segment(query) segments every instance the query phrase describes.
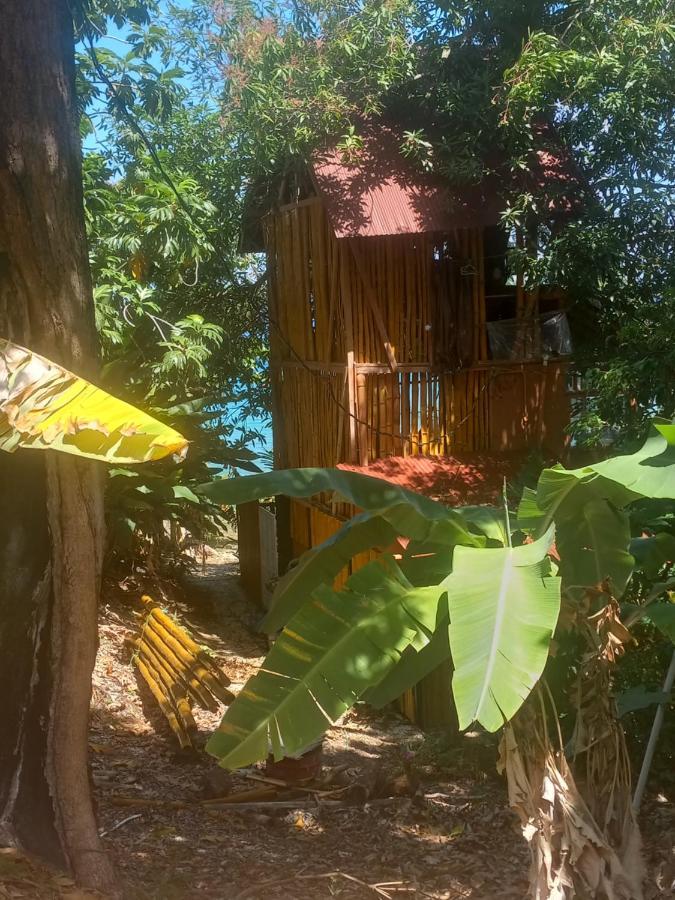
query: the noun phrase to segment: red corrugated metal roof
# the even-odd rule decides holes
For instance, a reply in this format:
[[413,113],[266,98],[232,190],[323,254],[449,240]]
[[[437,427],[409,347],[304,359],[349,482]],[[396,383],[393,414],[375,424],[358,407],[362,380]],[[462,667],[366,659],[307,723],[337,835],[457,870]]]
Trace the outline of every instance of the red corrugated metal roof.
[[[314,155],[311,167],[317,189],[325,202],[327,213],[337,238],[365,237],[450,231],[455,228],[478,227],[497,224],[505,202],[499,192],[513,176],[505,169],[503,176],[491,175],[482,184],[462,188],[452,187],[438,175],[421,173],[401,152],[402,132],[382,124],[365,124],[359,131],[364,146],[347,161],[335,145]],[[541,146],[534,151],[528,170],[515,179],[521,190],[534,190],[544,194],[547,207],[552,214],[570,214],[580,205],[581,179],[569,156],[561,147],[551,126],[541,124],[535,129]],[[498,159],[492,161],[496,171],[502,167]]]
[[421,456],[387,457],[374,461],[367,466],[340,464],[338,468],[361,473],[387,481],[418,492],[451,506],[483,504],[500,504],[504,478],[511,480],[522,467],[524,460],[522,455],[495,456],[474,453],[464,456],[426,457]]
[[365,126],[359,131],[365,145],[348,163],[336,146],[316,154],[312,162],[312,169],[318,191],[325,201],[327,213],[337,238],[347,238],[448,231],[454,228],[471,227],[497,223],[499,208],[494,192],[486,198],[480,186],[454,191],[440,177],[421,173],[401,153],[401,135],[385,125]]

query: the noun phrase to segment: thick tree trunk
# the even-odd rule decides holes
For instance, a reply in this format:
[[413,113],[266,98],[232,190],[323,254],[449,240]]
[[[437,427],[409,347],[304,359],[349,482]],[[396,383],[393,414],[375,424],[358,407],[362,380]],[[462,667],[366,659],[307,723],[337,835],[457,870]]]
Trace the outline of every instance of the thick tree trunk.
[[[92,806],[87,763],[87,733],[92,670],[96,651],[96,615],[102,544],[102,498],[100,472],[94,464],[46,453],[21,451],[0,457],[0,684],[3,698],[0,737],[0,839],[58,865],[67,866],[82,884],[106,890],[112,886],[112,869],[100,847]],[[72,22],[67,0],[0,0],[0,334],[42,353],[81,373],[90,370],[95,357],[95,334],[82,205],[80,155],[75,104]]]

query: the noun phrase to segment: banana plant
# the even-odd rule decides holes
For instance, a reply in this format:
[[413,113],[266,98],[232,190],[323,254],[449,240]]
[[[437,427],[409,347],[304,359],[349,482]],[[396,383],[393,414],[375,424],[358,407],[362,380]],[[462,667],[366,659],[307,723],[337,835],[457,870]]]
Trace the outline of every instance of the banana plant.
[[[520,707],[542,673],[560,606],[560,580],[549,554],[554,538],[553,525],[536,541],[525,543],[509,530],[506,510],[477,507],[452,509],[418,494],[365,475],[337,470],[295,469],[212,483],[202,489],[212,500],[235,504],[280,493],[299,498],[330,491],[363,510],[325,543],[307,552],[280,582],[266,628],[284,627],[259,672],[247,683],[206,748],[231,769],[266,758],[269,747],[277,758],[302,752],[361,697],[382,706],[452,654],[455,669],[453,690],[462,727],[476,721],[494,732]],[[352,574],[341,591],[333,590],[333,579],[355,554],[371,549],[384,551],[380,557]],[[385,552],[396,538],[406,538],[406,549],[396,554]]]
[[51,449],[83,457],[118,463],[136,463],[149,461],[186,451],[187,441],[180,433],[131,405],[118,399],[52,361],[19,345],[0,338],[0,449],[10,453],[18,448]]
[[[477,723],[494,732],[514,717],[542,676],[560,611],[562,589],[570,599],[604,583],[617,599],[623,594],[635,568],[627,509],[638,497],[675,495],[675,424],[657,421],[644,447],[639,452],[571,471],[558,466],[543,470],[536,491],[526,490],[511,529],[508,509],[485,507],[448,508],[435,501],[379,479],[340,470],[296,469],[220,481],[203,486],[203,493],[216,503],[235,504],[280,494],[298,498],[331,492],[362,510],[327,541],[305,553],[280,581],[264,626],[270,631],[282,630],[258,674],[250,679],[206,747],[227,768],[237,768],[265,758],[270,749],[276,758],[303,752],[359,698],[383,706],[451,656],[454,670],[452,688],[461,728]],[[356,554],[369,550],[382,550],[380,557],[352,574],[339,592],[333,589],[334,578]],[[668,634],[675,606],[657,600],[653,621]],[[388,552],[398,537],[397,553]]]
[[[607,896],[599,885],[612,885],[612,895],[622,899],[641,897],[638,871],[629,849],[640,844],[625,739],[612,691],[614,662],[633,640],[628,626],[644,619],[669,639],[675,639],[674,544],[663,532],[632,528],[631,512],[646,498],[675,498],[675,423],[657,421],[641,450],[578,469],[548,468],[541,473],[536,490],[526,489],[515,517],[505,508],[474,507],[452,509],[379,479],[337,470],[290,470],[216,482],[202,488],[212,501],[233,504],[282,493],[297,498],[332,492],[361,510],[325,543],[308,551],[280,582],[265,627],[281,632],[258,673],[248,681],[206,746],[225,768],[239,768],[267,757],[301,754],[359,698],[381,707],[394,699],[446,659],[453,657],[452,689],[461,729],[476,722],[492,733],[505,726],[499,758],[508,778],[510,804],[520,817],[531,852],[531,896],[541,897]],[[381,556],[350,575],[341,591],[333,590],[334,577],[358,552],[378,550]],[[547,677],[562,665],[569,668],[558,684],[574,686],[556,700]],[[559,659],[551,651],[553,637],[568,648]],[[658,576],[661,580],[644,594],[644,580]],[[638,787],[645,784],[650,760],[646,758]],[[656,744],[659,723],[655,722],[650,748]],[[565,703],[566,717],[558,714],[557,701]],[[670,672],[661,694],[668,697]]]

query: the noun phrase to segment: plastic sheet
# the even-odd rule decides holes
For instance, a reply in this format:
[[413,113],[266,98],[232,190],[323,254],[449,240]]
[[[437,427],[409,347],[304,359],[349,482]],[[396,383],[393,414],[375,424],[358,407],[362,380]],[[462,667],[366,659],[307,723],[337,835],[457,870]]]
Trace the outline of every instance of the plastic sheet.
[[526,360],[568,356],[572,353],[572,343],[568,320],[565,312],[554,312],[526,319],[512,319],[488,322],[487,327],[490,352],[493,359]]

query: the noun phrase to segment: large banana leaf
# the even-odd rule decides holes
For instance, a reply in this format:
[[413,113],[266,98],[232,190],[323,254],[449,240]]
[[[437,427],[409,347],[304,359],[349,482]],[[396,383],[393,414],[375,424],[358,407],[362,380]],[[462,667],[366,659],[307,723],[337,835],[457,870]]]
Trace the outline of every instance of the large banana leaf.
[[[641,497],[675,499],[675,423],[655,420],[647,439],[641,449],[632,454],[618,456],[574,470],[568,470],[558,466],[543,471],[538,482],[536,503],[544,515],[540,528],[545,529],[554,519],[558,522],[575,517],[581,507],[591,500],[606,499],[618,509]],[[531,496],[527,496],[522,515],[532,514]]]
[[379,682],[398,661],[408,645],[420,648],[426,645],[436,625],[438,604],[445,590],[441,586],[416,588],[411,585],[389,557],[366,566],[350,577],[343,591],[336,593],[325,585],[315,591],[313,598],[294,616],[272,647],[260,671],[250,679],[226,713],[219,727],[207,744],[207,748],[226,768],[238,768],[265,758],[270,747],[276,758],[299,753],[323,734],[370,686]]
[[[447,599],[443,596],[438,606],[436,628],[427,645],[420,649],[410,646],[405,649],[400,659],[378,683],[364,692],[362,699],[377,708],[381,708],[393,702],[402,695],[404,691],[417,684],[450,657],[448,630],[448,616]],[[450,671],[447,676],[450,680]]]
[[336,469],[302,468],[272,471],[268,473],[237,478],[225,478],[200,487],[200,492],[219,503],[234,505],[279,494],[297,498],[309,497],[322,492],[334,492],[360,509],[378,515],[390,524],[397,534],[419,541],[438,545],[453,546],[460,543],[470,546],[484,546],[486,537],[471,532],[462,516],[435,501],[380,479],[353,472]]
[[560,606],[560,579],[552,574],[548,553],[555,533],[551,526],[543,537],[535,542],[516,547],[478,549],[458,546],[454,553],[453,570],[443,583],[447,589],[450,617],[449,637],[454,667],[453,689],[461,730],[478,720],[488,731],[495,731],[516,713],[540,677],[546,662],[550,640],[556,625]]
[[184,450],[188,442],[179,433],[130,405],[113,397],[90,383],[49,360],[13,343],[0,339],[0,449],[11,453],[17,448],[52,449],[76,455],[119,463],[132,463],[155,460]]
[[305,603],[314,590],[321,584],[331,585],[336,577],[355,555],[372,548],[385,548],[397,537],[397,533],[383,517],[363,512],[347,521],[341,528],[322,543],[303,554],[297,563],[279,580],[275,589],[273,604],[263,622],[262,628],[271,633],[285,626],[292,617]]
[[[325,541],[303,554],[298,561],[277,583],[272,607],[262,623],[263,629],[272,633],[283,627],[320,584],[331,584],[340,571],[358,554],[372,549],[383,550],[401,535],[387,520],[388,515],[394,515],[391,510],[384,510],[382,515],[363,513],[354,516]],[[450,571],[452,550],[445,544],[437,545],[429,539],[423,543],[424,556],[421,560],[409,559],[404,562],[406,574],[416,585],[437,584]],[[474,525],[495,540],[501,526],[490,508],[472,507],[456,511],[467,520],[467,525]],[[476,518],[469,522],[468,514]],[[409,568],[415,577],[408,573]]]

